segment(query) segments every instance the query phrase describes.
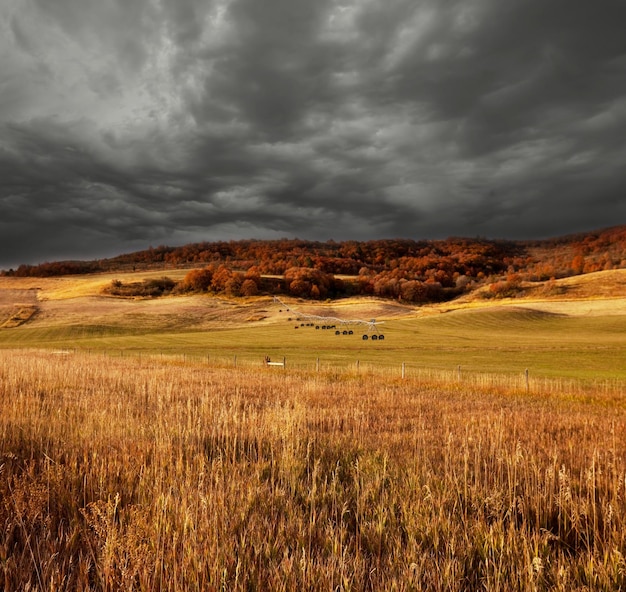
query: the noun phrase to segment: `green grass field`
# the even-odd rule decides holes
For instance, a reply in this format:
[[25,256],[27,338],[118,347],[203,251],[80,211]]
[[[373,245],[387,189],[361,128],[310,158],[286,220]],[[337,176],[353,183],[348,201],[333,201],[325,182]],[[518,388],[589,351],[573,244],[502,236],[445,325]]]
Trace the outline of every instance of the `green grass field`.
[[362,340],[367,326],[337,327],[354,330],[354,335],[335,335],[335,330],[317,330],[313,327],[294,327],[300,324],[283,313],[268,323],[217,323],[209,330],[181,329],[174,327],[158,327],[119,319],[109,324],[83,322],[42,326],[34,323],[0,331],[0,347],[61,348],[117,352],[127,354],[185,354],[191,356],[205,356],[227,360],[237,356],[240,361],[258,362],[266,355],[280,359],[286,357],[290,366],[314,366],[317,362],[348,367],[356,362],[383,367],[431,368],[441,370],[462,368],[465,372],[521,373],[527,368],[535,376],[593,379],[626,379],[626,315],[569,316],[547,313],[527,308],[492,307],[430,316],[387,319],[379,328],[385,336],[384,340]]

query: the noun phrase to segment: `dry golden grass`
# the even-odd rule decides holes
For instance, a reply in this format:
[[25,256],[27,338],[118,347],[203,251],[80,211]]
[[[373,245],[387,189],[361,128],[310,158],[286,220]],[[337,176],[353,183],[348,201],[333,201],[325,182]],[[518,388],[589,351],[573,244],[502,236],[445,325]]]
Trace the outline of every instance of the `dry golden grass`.
[[626,314],[626,269],[618,269],[597,272],[565,278],[557,280],[523,284],[524,290],[516,298],[486,299],[485,294],[489,293],[489,287],[485,286],[452,302],[422,307],[420,311],[424,315],[462,309],[488,308],[495,305],[502,306],[529,306],[550,312],[573,315],[602,314],[611,311],[621,314]]
[[283,371],[259,366],[224,368],[155,357],[121,358],[0,350],[0,590],[27,590],[617,590],[626,587],[626,462],[626,418],[622,387],[605,383],[599,388],[547,381],[527,394],[521,384],[501,382],[441,382],[441,376],[418,375],[402,380],[364,369],[359,373]]
[[570,298],[586,299],[591,298],[607,298],[624,297],[626,294],[626,269],[617,269],[615,270],[609,270],[565,278],[554,282],[558,292]]
[[39,299],[43,301],[52,300],[64,300],[99,295],[104,287],[108,286],[114,279],[119,279],[125,283],[140,282],[149,279],[158,279],[166,276],[174,280],[181,280],[189,270],[182,269],[164,269],[164,270],[133,272],[119,272],[43,278],[0,277],[0,292],[7,290],[37,290]]
[[[24,290],[39,289],[42,298],[51,300],[96,295],[101,294],[101,289],[117,278],[124,283],[139,282],[150,279],[156,279],[166,276],[175,280],[182,280],[190,269],[163,269],[157,270],[132,272],[128,271],[44,278],[16,277],[0,277],[0,291],[12,289]],[[547,282],[525,283],[528,299],[571,299],[626,298],[626,269],[616,269],[585,274]],[[457,300],[460,303],[485,304],[479,291]],[[358,298],[340,300],[333,304],[342,307],[356,305],[363,301]]]
[[[207,327],[223,323],[243,325],[252,321],[273,322],[277,317],[277,308],[270,297],[243,299],[208,298],[204,296],[173,296],[150,300],[133,300],[102,296],[102,290],[117,278],[127,284],[165,276],[180,281],[188,271],[179,269],[142,272],[126,272],[52,278],[30,278],[0,277],[0,308],[25,304],[35,304],[39,307],[38,326],[66,321],[69,314],[71,322],[82,322],[86,319],[98,318],[102,322],[117,324],[119,320],[136,311],[142,315],[193,317],[195,323],[201,322],[197,314],[202,307]],[[458,310],[526,306],[542,311],[573,316],[617,314],[626,315],[626,270],[612,270],[567,278],[551,282],[541,282],[531,287],[519,298],[488,300],[481,297],[481,290],[447,303],[418,306],[408,305],[378,298],[348,298],[327,302],[302,301],[286,298],[291,306],[303,313],[344,318],[379,319],[420,318]],[[0,321],[6,321],[7,317],[0,309]]]

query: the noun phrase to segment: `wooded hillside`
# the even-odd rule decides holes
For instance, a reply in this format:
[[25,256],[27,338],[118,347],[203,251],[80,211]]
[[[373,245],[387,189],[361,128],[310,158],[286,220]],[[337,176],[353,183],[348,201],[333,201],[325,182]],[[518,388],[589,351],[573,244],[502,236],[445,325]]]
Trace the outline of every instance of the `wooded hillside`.
[[[403,239],[334,242],[317,242],[294,239],[274,240],[249,240],[196,243],[178,247],[161,246],[102,260],[50,262],[34,266],[22,265],[16,270],[8,270],[4,275],[44,277],[62,275],[134,270],[184,268],[192,269],[178,286],[169,286],[167,292],[204,291],[239,296],[251,296],[259,293],[284,294],[317,299],[356,295],[373,295],[415,302],[447,300],[482,285],[489,285],[492,296],[510,295],[525,281],[540,281],[602,270],[626,267],[626,225],[594,232],[538,241],[515,241],[461,238],[433,241],[418,241]],[[119,283],[110,287],[110,294],[128,295],[129,289]],[[144,285],[139,293],[151,295]]]

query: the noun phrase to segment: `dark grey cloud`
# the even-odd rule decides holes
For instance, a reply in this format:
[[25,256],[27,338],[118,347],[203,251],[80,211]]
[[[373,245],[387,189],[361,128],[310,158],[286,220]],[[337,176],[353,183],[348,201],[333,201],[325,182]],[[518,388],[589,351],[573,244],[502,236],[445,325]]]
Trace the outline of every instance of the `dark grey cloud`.
[[624,1],[455,0],[266,0],[137,0],[128,4],[111,0],[5,0],[0,11],[0,267],[63,258],[93,258],[159,244],[178,244],[199,240],[289,237],[333,239],[393,237],[434,238],[454,235],[529,238],[556,235],[626,222],[626,143],[626,39],[622,31],[626,13]]

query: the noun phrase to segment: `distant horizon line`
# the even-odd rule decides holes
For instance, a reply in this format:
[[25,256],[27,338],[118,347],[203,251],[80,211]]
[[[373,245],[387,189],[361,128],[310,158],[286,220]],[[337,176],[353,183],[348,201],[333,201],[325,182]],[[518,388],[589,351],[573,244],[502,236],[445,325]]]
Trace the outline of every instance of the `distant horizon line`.
[[268,243],[284,241],[299,241],[305,243],[335,244],[352,243],[366,243],[380,241],[408,241],[416,243],[423,242],[427,243],[444,242],[459,240],[520,243],[535,243],[570,240],[587,235],[600,234],[626,228],[626,224],[619,224],[610,226],[538,238],[517,239],[500,237],[490,237],[478,234],[473,236],[465,235],[451,235],[443,239],[395,237],[364,239],[336,239],[330,238],[325,240],[300,238],[296,236],[276,238],[247,238],[191,241],[180,244],[160,244],[156,246],[150,245],[144,248],[119,252],[114,255],[99,256],[88,258],[63,258],[42,260],[36,263],[21,263],[7,267],[0,267],[0,272],[9,272],[23,266],[34,267],[41,265],[57,263],[85,263],[110,260],[125,256],[157,249],[176,249],[188,246],[201,244],[238,243],[249,242]]

